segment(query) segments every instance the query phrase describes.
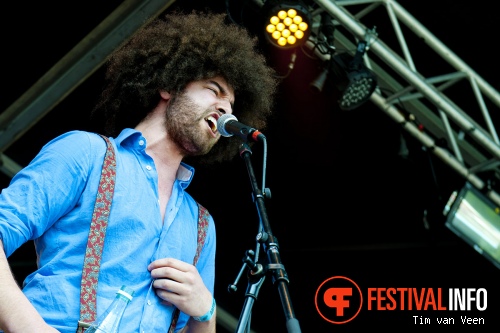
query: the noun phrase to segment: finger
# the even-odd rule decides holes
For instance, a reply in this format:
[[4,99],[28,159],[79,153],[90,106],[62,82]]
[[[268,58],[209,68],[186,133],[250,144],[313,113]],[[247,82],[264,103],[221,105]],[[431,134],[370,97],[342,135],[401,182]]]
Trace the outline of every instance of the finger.
[[179,289],[180,283],[174,280],[166,278],[158,278],[153,281],[153,287],[157,289],[165,290],[166,291],[178,293]]
[[190,265],[180,260],[173,258],[163,258],[155,260],[148,265],[148,270],[151,271],[154,269],[162,267],[172,267],[180,270],[184,270],[188,269]]
[[161,304],[168,305],[168,306],[173,305],[175,305],[176,301],[176,300],[178,297],[179,296],[174,293],[168,292],[160,289],[156,289],[155,292],[157,296],[160,300]]
[[174,305],[178,303],[182,296],[183,289],[181,285],[170,280],[161,279],[160,280],[156,280],[153,284],[156,295],[162,300]]
[[180,283],[187,282],[186,279],[186,272],[184,272],[172,267],[159,267],[161,268],[156,268],[151,271],[150,273],[152,278],[158,280],[160,279],[165,280],[172,280]]

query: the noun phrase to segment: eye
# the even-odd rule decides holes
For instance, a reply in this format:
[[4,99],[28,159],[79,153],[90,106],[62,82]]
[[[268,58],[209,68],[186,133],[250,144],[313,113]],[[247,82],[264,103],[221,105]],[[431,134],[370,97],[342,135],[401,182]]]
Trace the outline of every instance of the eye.
[[219,92],[218,90],[214,88],[208,87],[207,89],[211,91],[217,96]]

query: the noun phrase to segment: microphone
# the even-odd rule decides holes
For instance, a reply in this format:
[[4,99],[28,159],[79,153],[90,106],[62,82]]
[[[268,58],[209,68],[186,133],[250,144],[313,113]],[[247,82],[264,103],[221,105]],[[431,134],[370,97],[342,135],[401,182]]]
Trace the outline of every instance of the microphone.
[[217,128],[220,134],[225,137],[230,137],[234,135],[238,136],[244,140],[245,142],[249,140],[256,141],[263,141],[267,138],[259,131],[251,127],[237,121],[237,119],[234,115],[230,114],[223,114],[217,121]]

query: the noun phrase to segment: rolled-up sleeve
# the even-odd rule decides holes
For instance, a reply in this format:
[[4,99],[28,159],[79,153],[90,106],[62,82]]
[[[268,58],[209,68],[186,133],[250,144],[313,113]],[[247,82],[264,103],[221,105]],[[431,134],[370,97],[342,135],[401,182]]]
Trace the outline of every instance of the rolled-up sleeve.
[[78,131],[73,131],[62,135],[47,143],[30,163],[13,177],[9,186],[0,192],[0,237],[3,241],[6,255],[10,256],[16,249],[29,240],[33,240],[41,235],[56,221],[70,210],[77,202],[81,192],[85,186],[91,159],[92,149],[88,134]]

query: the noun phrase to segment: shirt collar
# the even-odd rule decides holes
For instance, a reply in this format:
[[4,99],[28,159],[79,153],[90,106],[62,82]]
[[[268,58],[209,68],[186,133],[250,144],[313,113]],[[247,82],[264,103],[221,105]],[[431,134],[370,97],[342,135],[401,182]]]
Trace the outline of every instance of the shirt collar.
[[[142,140],[146,141],[141,132],[130,128],[126,128],[121,131],[121,133],[116,137],[115,141],[117,146],[124,146],[131,145],[135,146],[138,141]],[[183,188],[185,188],[189,185],[193,178],[194,174],[194,168],[191,166],[183,162],[182,161],[177,171],[176,178],[180,181]]]

